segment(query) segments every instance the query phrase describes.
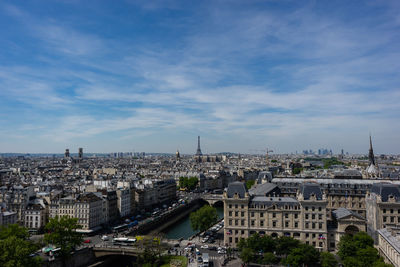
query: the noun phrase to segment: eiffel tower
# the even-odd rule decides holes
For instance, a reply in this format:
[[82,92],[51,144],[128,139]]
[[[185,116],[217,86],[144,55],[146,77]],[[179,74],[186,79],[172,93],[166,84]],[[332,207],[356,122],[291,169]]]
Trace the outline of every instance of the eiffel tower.
[[197,156],[201,156],[202,154],[200,146],[200,136],[198,136],[198,145],[196,153]]

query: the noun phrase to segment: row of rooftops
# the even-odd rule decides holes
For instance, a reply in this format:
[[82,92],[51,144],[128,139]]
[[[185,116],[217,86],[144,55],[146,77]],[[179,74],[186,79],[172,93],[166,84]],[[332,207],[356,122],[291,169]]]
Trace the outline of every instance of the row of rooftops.
[[[268,197],[267,195],[279,186],[275,184],[271,183],[267,183],[253,186],[250,190],[247,190],[243,182],[234,182],[229,184],[227,190],[226,188],[227,198],[234,198],[236,194],[238,198],[245,198],[247,194],[254,201],[260,201],[262,196],[263,201],[273,201],[283,201],[284,198]],[[394,197],[395,201],[400,202],[400,188],[398,184],[388,183],[376,183],[371,186],[370,192],[380,196],[383,202],[387,202],[390,197]],[[323,194],[321,186],[317,183],[304,182],[298,185],[298,193],[302,194],[302,199],[307,200],[311,199],[313,196],[317,200],[323,200]]]

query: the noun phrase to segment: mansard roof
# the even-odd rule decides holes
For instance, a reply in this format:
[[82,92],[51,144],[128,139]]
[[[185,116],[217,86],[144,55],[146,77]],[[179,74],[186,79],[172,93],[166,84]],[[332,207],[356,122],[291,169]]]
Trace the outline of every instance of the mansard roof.
[[376,194],[380,196],[383,202],[387,202],[389,198],[390,195],[394,197],[397,202],[399,202],[400,200],[400,189],[398,185],[387,183],[377,183],[372,185],[371,192]]
[[246,189],[244,185],[244,183],[240,182],[233,182],[228,185],[227,194],[229,198],[231,198],[237,193],[239,196],[239,198],[243,198],[245,197]]
[[316,195],[315,196],[317,200],[322,200],[322,192],[319,184],[315,183],[304,183],[300,185],[299,190],[302,195],[303,195],[304,200],[309,200],[312,195]]

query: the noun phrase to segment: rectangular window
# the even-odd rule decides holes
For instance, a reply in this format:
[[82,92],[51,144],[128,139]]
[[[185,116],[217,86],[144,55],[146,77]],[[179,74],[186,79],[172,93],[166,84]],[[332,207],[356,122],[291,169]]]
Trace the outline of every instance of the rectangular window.
[[276,221],[273,221],[273,227],[276,227]]
[[260,226],[263,227],[264,225],[264,221],[262,219],[260,222]]
[[275,218],[276,217],[276,213],[271,214],[274,215],[271,217]]
[[251,226],[254,226],[255,222],[254,220],[251,220]]
[[231,227],[232,223],[232,220],[229,220],[229,224]]
[[237,218],[238,214],[238,211],[235,211],[235,215]]
[[321,220],[322,220],[322,214],[319,214],[318,219]]
[[242,209],[244,209],[244,205],[242,203],[241,208]]
[[229,211],[229,216],[232,216],[232,211]]
[[260,216],[261,217],[263,217],[263,213],[261,211]]
[[245,220],[242,219],[241,221],[241,225],[244,226],[245,224]]
[[289,216],[286,212],[285,214],[285,218],[288,218]]
[[294,218],[297,219],[298,218],[298,214],[294,214]]
[[288,228],[289,226],[289,222],[287,220],[285,223],[285,227]]
[[309,219],[309,214],[305,214],[305,219]]
[[251,217],[254,217],[254,212],[251,212]]
[[294,224],[295,228],[298,228],[298,222],[295,222]]
[[243,210],[241,213],[242,218],[243,217],[245,216]]

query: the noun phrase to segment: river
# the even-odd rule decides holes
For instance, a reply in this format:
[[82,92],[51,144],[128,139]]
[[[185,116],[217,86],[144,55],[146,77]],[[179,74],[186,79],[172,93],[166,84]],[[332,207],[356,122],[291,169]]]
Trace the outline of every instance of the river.
[[[170,239],[181,239],[179,238],[187,239],[197,233],[197,232],[192,230],[190,223],[189,215],[178,222],[172,227],[168,229],[167,230],[165,234],[165,238]],[[223,208],[222,206],[218,206],[217,208],[216,206],[218,218],[219,220],[223,218]]]

